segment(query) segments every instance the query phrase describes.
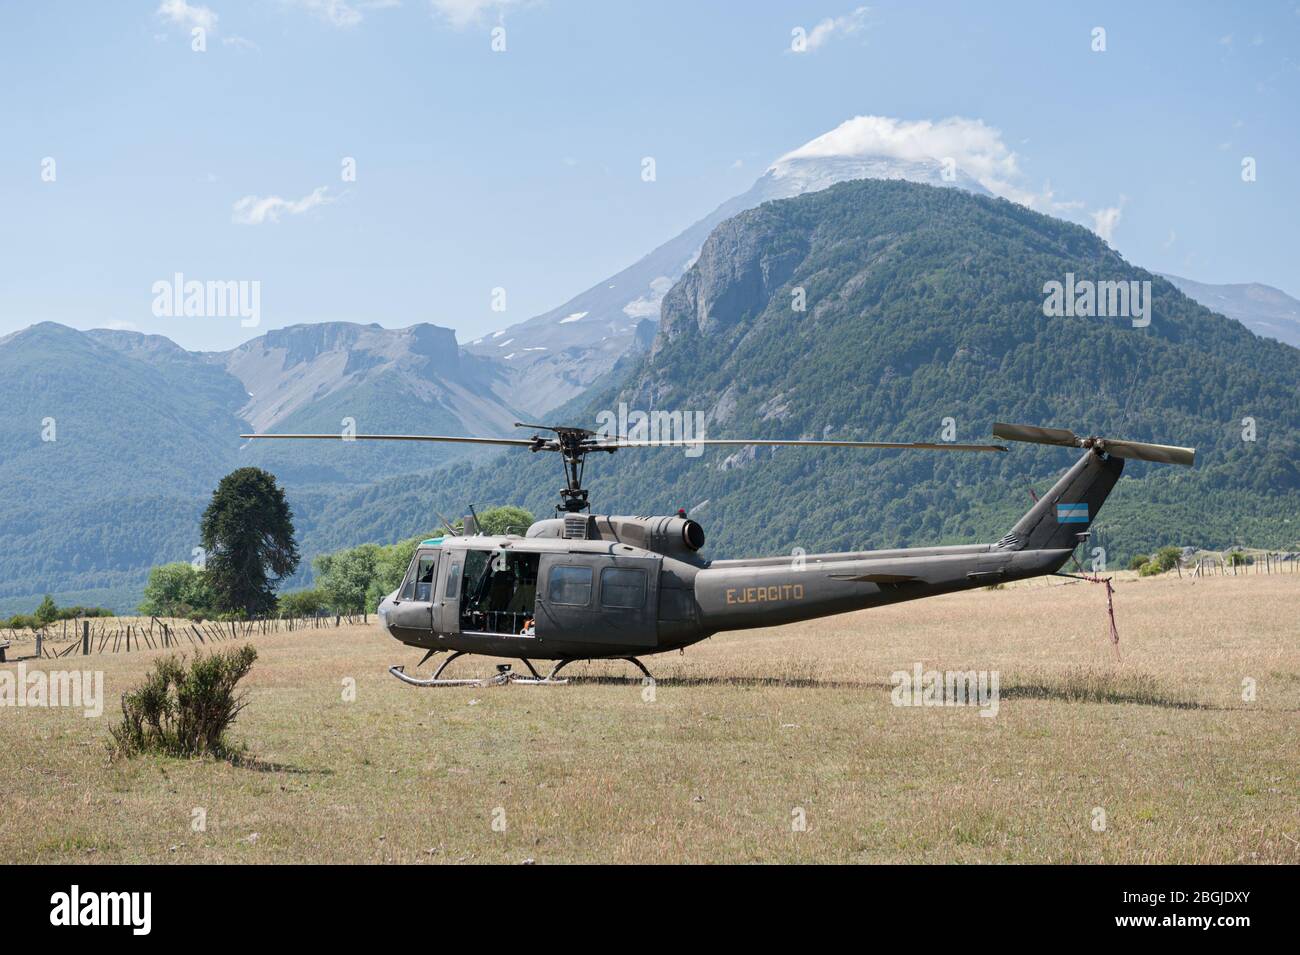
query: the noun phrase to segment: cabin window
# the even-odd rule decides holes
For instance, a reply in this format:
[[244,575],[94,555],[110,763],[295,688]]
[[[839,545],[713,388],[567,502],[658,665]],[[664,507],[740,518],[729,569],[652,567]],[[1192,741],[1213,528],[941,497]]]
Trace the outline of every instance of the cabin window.
[[603,607],[612,608],[639,609],[644,606],[646,594],[646,572],[640,569],[620,567],[607,567],[601,570],[600,581],[600,602]]
[[534,631],[534,610],[540,555],[535,553],[518,553],[505,549],[468,551],[465,555],[461,586],[460,621],[462,631],[531,636]]
[[459,594],[459,590],[461,571],[461,565],[459,561],[453,561],[450,565],[448,572],[444,597],[449,600],[457,599]]
[[553,603],[576,606],[586,606],[590,604],[592,588],[592,570],[588,567],[560,565],[552,568],[549,581],[548,597]]

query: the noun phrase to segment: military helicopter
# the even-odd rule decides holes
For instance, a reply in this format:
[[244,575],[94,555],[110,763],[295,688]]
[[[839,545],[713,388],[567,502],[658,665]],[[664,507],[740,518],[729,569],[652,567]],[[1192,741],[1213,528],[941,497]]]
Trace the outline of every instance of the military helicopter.
[[[250,434],[249,439],[338,439],[443,442],[504,446],[560,454],[566,479],[554,517],[534,522],[523,536],[479,534],[473,513],[465,518],[463,531],[421,541],[401,585],[379,603],[381,628],[400,642],[427,651],[417,668],[437,653],[451,653],[427,679],[394,665],[389,672],[409,684],[425,687],[485,684],[480,679],[442,679],[448,664],[465,654],[521,660],[528,677],[502,664],[490,683],[557,684],[563,667],[577,660],[618,659],[630,662],[652,679],[640,657],[683,648],[723,631],[773,626],[1058,572],[1089,534],[1089,529],[1129,458],[1192,466],[1195,449],[1086,436],[1063,429],[996,423],[992,435],[1002,439],[1084,449],[1081,458],[995,543],[709,561],[703,554],[705,530],[683,511],[664,517],[591,515],[583,475],[587,455],[645,448],[748,445],[1002,453],[1010,449],[1002,444],[910,443],[837,440],[699,439],[658,441],[613,437],[578,427],[516,424],[539,432],[525,439],[420,435]],[[555,661],[544,677],[532,660]]]

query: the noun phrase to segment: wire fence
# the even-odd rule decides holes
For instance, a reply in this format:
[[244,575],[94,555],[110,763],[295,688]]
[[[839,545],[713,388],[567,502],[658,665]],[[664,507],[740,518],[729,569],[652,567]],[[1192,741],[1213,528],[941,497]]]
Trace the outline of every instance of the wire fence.
[[1232,555],[1204,555],[1194,558],[1187,566],[1193,577],[1210,576],[1238,576],[1254,574],[1300,573],[1300,554],[1280,552],[1259,552],[1236,556],[1235,560]]
[[362,613],[288,617],[268,617],[226,621],[195,621],[179,618],[85,618],[55,621],[37,630],[0,628],[0,661],[6,648],[12,653],[26,649],[17,645],[35,643],[33,657],[56,658],[71,656],[191,647],[196,649],[210,644],[268,634],[324,629],[369,623],[369,614]]

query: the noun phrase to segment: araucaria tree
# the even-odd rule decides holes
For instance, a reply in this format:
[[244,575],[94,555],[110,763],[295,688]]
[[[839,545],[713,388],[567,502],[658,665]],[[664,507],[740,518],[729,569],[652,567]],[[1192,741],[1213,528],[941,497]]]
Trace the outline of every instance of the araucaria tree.
[[206,553],[206,577],[216,608],[223,611],[244,611],[250,615],[271,611],[275,607],[274,583],[294,572],[299,563],[291,510],[273,475],[259,468],[243,467],[221,478],[201,521],[201,540]]

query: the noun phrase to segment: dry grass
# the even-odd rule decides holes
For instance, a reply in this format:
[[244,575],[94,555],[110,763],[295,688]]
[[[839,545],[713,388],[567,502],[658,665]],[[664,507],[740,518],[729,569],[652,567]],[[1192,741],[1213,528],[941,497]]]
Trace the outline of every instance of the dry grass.
[[[685,653],[647,659],[659,682],[650,703],[625,664],[574,665],[569,686],[423,690],[399,684],[383,671],[390,662],[415,663],[414,653],[370,629],[321,630],[257,638],[259,659],[247,681],[252,700],[233,730],[253,754],[245,764],[149,757],[109,764],[104,745],[120,694],[137,682],[157,654],[146,652],[56,662],[103,667],[109,699],[101,720],[67,709],[0,709],[0,854],[13,862],[400,862],[483,861],[1290,862],[1300,862],[1300,575],[1120,581],[1116,597],[1123,661],[1117,664],[1107,638],[1102,588],[1059,580],[963,594],[768,631],[721,635]],[[921,661],[927,669],[1000,670],[1002,700],[996,718],[982,718],[976,708],[899,708],[890,704],[890,674]],[[487,673],[491,661],[466,657],[449,674]],[[1107,813],[1104,833],[1090,828],[1096,806]],[[1246,677],[1258,683],[1255,702],[1241,700]],[[795,809],[806,812],[807,831],[791,831]],[[192,830],[193,813],[206,811],[206,832]],[[356,680],[356,701],[342,699],[347,679]]]

